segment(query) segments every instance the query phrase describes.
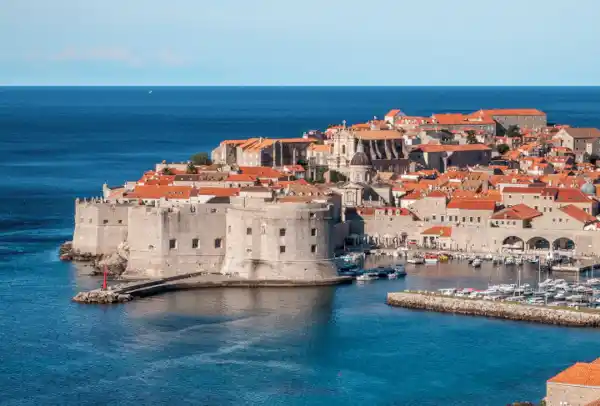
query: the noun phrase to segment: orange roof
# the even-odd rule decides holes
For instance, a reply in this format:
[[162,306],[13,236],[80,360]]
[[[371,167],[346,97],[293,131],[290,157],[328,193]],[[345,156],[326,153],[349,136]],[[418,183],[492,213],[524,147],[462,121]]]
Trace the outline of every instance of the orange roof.
[[450,209],[475,210],[487,210],[494,211],[496,204],[496,202],[492,200],[476,199],[453,199],[448,203],[447,208]]
[[573,205],[568,205],[560,208],[561,211],[578,221],[585,224],[597,221],[595,217],[585,212],[584,210]]
[[316,152],[323,152],[330,153],[332,150],[332,145],[316,144],[311,144],[308,149],[313,151]]
[[242,173],[245,174],[253,175],[259,178],[273,178],[277,179],[284,176],[284,174],[272,168],[268,167],[263,167],[259,166],[255,167],[248,167],[244,166],[239,168]]
[[366,131],[361,131],[356,134],[356,138],[363,140],[385,140],[398,139],[402,139],[403,135],[401,132],[394,130],[364,130]]
[[397,115],[402,111],[398,109],[393,109],[389,111],[385,116],[386,117],[390,116],[393,117]]
[[485,145],[481,144],[450,145],[430,144],[423,144],[418,146],[413,150],[419,150],[423,152],[429,153],[442,152],[453,152],[476,151],[491,151],[491,148]]
[[461,125],[465,126],[472,125],[488,125],[495,124],[495,121],[491,118],[484,115],[480,116],[465,115],[458,113],[454,113],[450,114],[435,114],[431,116],[434,120],[434,124],[447,125]]
[[255,176],[243,173],[244,174],[230,174],[226,179],[226,181],[235,182],[252,182],[256,181],[257,177]]
[[240,145],[246,142],[248,140],[225,140],[221,142],[221,145]]
[[441,198],[445,198],[447,197],[445,193],[441,191],[437,190],[435,190],[428,194],[427,197]]
[[400,199],[405,200],[418,200],[422,198],[422,194],[420,192],[416,191],[413,191],[404,196]]
[[433,235],[443,237],[451,237],[452,231],[452,227],[444,226],[435,226],[426,230],[421,233],[423,235]]
[[491,218],[500,220],[504,219],[517,220],[526,220],[534,218],[543,215],[539,211],[524,204],[520,204],[504,209],[494,214]]
[[480,110],[474,114],[478,114],[494,116],[545,116],[545,113],[537,109],[526,108],[524,109],[496,109]]
[[576,363],[548,380],[549,383],[553,383],[599,387],[600,387],[600,365],[593,363]]
[[131,198],[150,199],[170,198],[173,199],[188,199],[193,196],[197,196],[198,192],[197,190],[189,186],[175,186],[153,185],[139,185],[131,192],[125,194],[125,197]]
[[235,196],[239,195],[240,189],[238,188],[225,188],[213,187],[203,187],[198,190],[198,195],[210,195],[220,197],[228,197]]
[[600,136],[600,130],[597,128],[569,128],[564,130],[568,133],[571,137],[580,139],[591,138],[599,138]]
[[590,198],[587,197],[582,191],[578,189],[568,188],[558,188],[558,194],[556,198],[556,202],[563,203],[590,203]]

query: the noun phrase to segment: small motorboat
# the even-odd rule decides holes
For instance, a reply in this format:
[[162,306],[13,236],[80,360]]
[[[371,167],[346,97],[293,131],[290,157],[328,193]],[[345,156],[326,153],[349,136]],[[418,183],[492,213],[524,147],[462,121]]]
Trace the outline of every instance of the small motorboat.
[[424,259],[421,257],[411,257],[406,260],[407,263],[411,264],[420,265],[425,263]]
[[359,275],[356,277],[356,281],[361,282],[370,281],[378,279],[378,277],[376,274],[370,273],[366,273]]
[[482,260],[478,258],[476,258],[472,261],[471,265],[476,268],[478,268],[482,266]]
[[439,261],[439,259],[437,255],[433,254],[426,254],[424,259],[426,264],[437,264]]
[[404,266],[402,264],[398,264],[392,267],[392,268],[396,277],[405,276],[407,275],[407,273]]

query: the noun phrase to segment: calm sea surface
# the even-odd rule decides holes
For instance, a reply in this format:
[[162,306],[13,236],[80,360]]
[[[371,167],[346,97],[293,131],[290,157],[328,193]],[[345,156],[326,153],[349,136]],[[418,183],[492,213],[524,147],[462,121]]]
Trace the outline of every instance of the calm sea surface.
[[[573,362],[600,358],[600,331],[565,328],[404,310],[388,307],[383,303],[389,290],[462,286],[483,287],[489,282],[516,281],[516,271],[487,265],[478,271],[460,264],[410,268],[406,279],[332,288],[248,290],[240,289],[177,293],[114,307],[82,306],[69,302],[77,290],[100,285],[75,266],[57,261],[57,246],[72,235],[73,198],[100,194],[101,183],[122,184],[162,160],[185,160],[194,152],[212,149],[221,139],[292,136],[333,123],[365,121],[396,106],[409,114],[428,115],[434,112],[465,112],[494,107],[536,107],[547,111],[551,122],[600,127],[600,88],[154,88],[151,95],[148,88],[0,88],[0,355],[0,405],[189,404],[212,405],[503,405],[514,400],[537,400],[543,397],[545,380]],[[523,280],[537,280],[536,269],[524,268]]]

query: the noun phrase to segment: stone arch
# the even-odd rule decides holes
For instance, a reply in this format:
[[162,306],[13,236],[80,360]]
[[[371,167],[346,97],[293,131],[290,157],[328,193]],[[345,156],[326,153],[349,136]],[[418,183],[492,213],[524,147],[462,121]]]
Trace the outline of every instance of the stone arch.
[[503,240],[502,245],[503,248],[515,250],[524,250],[525,244],[524,240],[519,237],[515,236],[508,236]]
[[563,237],[556,239],[553,243],[553,249],[556,250],[575,250],[576,244],[575,246],[575,242],[571,239],[567,237]]
[[527,245],[528,249],[533,250],[549,250],[550,248],[550,242],[545,238],[541,237],[537,236],[539,237],[534,237],[530,239],[527,243]]

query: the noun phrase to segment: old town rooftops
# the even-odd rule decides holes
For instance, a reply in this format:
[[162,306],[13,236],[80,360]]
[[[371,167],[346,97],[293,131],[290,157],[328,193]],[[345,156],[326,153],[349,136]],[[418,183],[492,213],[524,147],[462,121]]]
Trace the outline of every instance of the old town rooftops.
[[600,138],[600,130],[597,128],[567,128],[563,130],[574,138],[580,139],[593,138]]
[[453,145],[427,144],[422,144],[413,149],[413,151],[420,151],[426,153],[451,152],[457,152],[480,151],[491,151],[491,148],[485,145],[481,144],[475,144]]
[[492,216],[491,219],[502,220],[508,219],[509,220],[529,220],[533,218],[541,216],[542,214],[541,212],[524,204],[519,204],[499,211]]
[[198,190],[188,186],[176,186],[154,185],[139,185],[131,192],[124,194],[124,198],[149,199],[159,199],[163,198],[174,199],[187,199],[198,195]]
[[492,211],[496,208],[496,203],[494,200],[480,199],[453,199],[448,203],[447,208],[450,209],[473,210],[485,210]]
[[445,114],[436,114],[432,115],[433,124],[448,125],[459,125],[463,126],[467,125],[492,125],[496,124],[494,120],[490,117],[483,115],[481,116],[465,115],[458,113],[449,113]]
[[357,139],[364,140],[391,140],[402,139],[404,135],[400,132],[395,130],[363,130],[365,131],[360,131],[355,134]]
[[547,114],[539,110],[531,108],[517,109],[483,109],[478,111],[472,114],[482,115],[495,116],[544,116]]
[[600,387],[600,365],[597,360],[591,363],[577,363],[556,375],[548,380],[548,383],[553,383],[573,385]]
[[218,197],[230,197],[239,195],[240,189],[238,188],[230,188],[222,187],[224,188],[214,187],[204,187],[198,189],[198,195],[206,195]]
[[421,233],[422,235],[431,236],[447,237],[451,237],[452,233],[452,227],[444,226],[435,226],[426,230]]
[[573,205],[568,205],[560,208],[560,210],[574,219],[582,223],[586,224],[597,221],[596,217],[589,214],[580,208]]

